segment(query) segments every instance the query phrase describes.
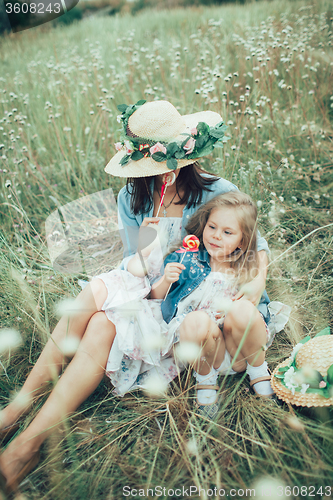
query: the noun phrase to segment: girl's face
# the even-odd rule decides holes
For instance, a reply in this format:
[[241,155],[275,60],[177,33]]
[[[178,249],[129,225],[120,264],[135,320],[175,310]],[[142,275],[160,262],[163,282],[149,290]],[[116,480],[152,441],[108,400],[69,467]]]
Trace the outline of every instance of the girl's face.
[[237,211],[232,208],[223,207],[212,210],[203,232],[203,243],[210,256],[216,261],[220,260],[222,261],[238,248],[240,248],[242,240],[243,234],[236,215]]

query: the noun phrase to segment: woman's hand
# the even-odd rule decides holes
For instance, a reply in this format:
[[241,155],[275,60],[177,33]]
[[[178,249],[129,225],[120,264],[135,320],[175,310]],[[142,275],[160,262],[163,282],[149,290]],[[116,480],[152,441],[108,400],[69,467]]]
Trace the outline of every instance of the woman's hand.
[[179,276],[184,268],[185,270],[185,265],[175,262],[171,262],[173,263],[169,263],[165,266],[164,275],[165,281],[170,284],[171,284],[179,280]]
[[140,227],[146,227],[151,224],[153,225],[153,227],[159,223],[160,219],[159,217],[145,217]]
[[265,289],[265,281],[262,276],[259,275],[251,281],[245,284],[241,287],[239,291],[232,299],[233,301],[238,300],[242,298],[248,300],[255,305],[259,303],[261,296]]

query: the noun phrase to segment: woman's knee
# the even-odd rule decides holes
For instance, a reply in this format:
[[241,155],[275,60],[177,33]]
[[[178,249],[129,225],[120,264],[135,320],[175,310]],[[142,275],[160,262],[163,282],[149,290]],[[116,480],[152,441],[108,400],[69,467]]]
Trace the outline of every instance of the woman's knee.
[[92,309],[95,311],[100,311],[107,297],[107,289],[103,281],[99,278],[95,278],[85,287],[79,295],[78,299],[82,301],[83,305],[88,309]]
[[181,326],[180,333],[180,341],[189,341],[201,344],[207,340],[209,336],[211,330],[210,326],[211,320],[207,313],[203,311],[193,311],[186,316]]
[[94,313],[89,322],[87,327],[86,334],[90,335],[96,340],[99,338],[104,338],[108,339],[115,336],[115,327],[113,323],[109,320],[104,312],[102,311]]

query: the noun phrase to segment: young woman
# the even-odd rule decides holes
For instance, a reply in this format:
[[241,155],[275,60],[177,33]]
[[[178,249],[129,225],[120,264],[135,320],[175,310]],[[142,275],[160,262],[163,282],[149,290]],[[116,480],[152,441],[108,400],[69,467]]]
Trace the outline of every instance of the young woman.
[[[122,106],[120,119],[124,125],[123,144],[117,144],[118,153],[113,157],[105,169],[107,173],[129,179],[126,185],[118,195],[119,225],[125,247],[125,258],[120,269],[126,270],[129,260],[136,250],[136,235],[140,228],[151,223],[159,225],[166,236],[163,251],[167,252],[173,245],[179,246],[189,218],[201,205],[217,195],[237,188],[229,182],[202,171],[196,163],[197,159],[210,153],[216,143],[223,139],[224,128],[220,114],[208,111],[182,116],[171,103],[165,101],[139,102],[132,106]],[[46,402],[29,426],[11,442],[0,457],[0,468],[8,489],[15,489],[20,482],[38,463],[40,446],[57,425],[70,414],[97,388],[105,373],[110,351],[116,337],[116,328],[106,314],[104,305],[115,285],[110,277],[103,275],[86,286],[76,299],[81,311],[70,317],[63,317],[58,323],[18,395],[0,414],[0,428],[1,438],[6,440],[19,429],[21,416],[27,413],[37,391],[45,382],[57,379],[63,369],[64,356],[59,346],[66,336],[76,337],[81,341],[78,349],[62,374]],[[259,272],[247,289],[240,289],[235,298],[243,297],[254,303],[258,303],[265,286],[268,244],[261,237],[258,242],[259,260]],[[168,187],[162,204],[162,216],[155,218],[159,207],[163,176],[173,168],[177,181]]]

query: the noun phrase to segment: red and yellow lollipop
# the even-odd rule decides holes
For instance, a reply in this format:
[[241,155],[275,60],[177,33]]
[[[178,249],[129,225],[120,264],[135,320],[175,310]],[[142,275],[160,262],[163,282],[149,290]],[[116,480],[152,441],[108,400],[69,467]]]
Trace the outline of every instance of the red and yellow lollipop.
[[[183,245],[180,249],[175,252],[178,253],[183,253],[183,255],[180,261],[180,265],[181,264],[183,260],[186,253],[187,252],[197,252],[199,248],[200,244],[200,240],[194,235],[188,235],[184,237],[183,241]],[[172,285],[172,283],[171,283],[168,289],[164,298],[164,300],[165,300],[169,292]]]

